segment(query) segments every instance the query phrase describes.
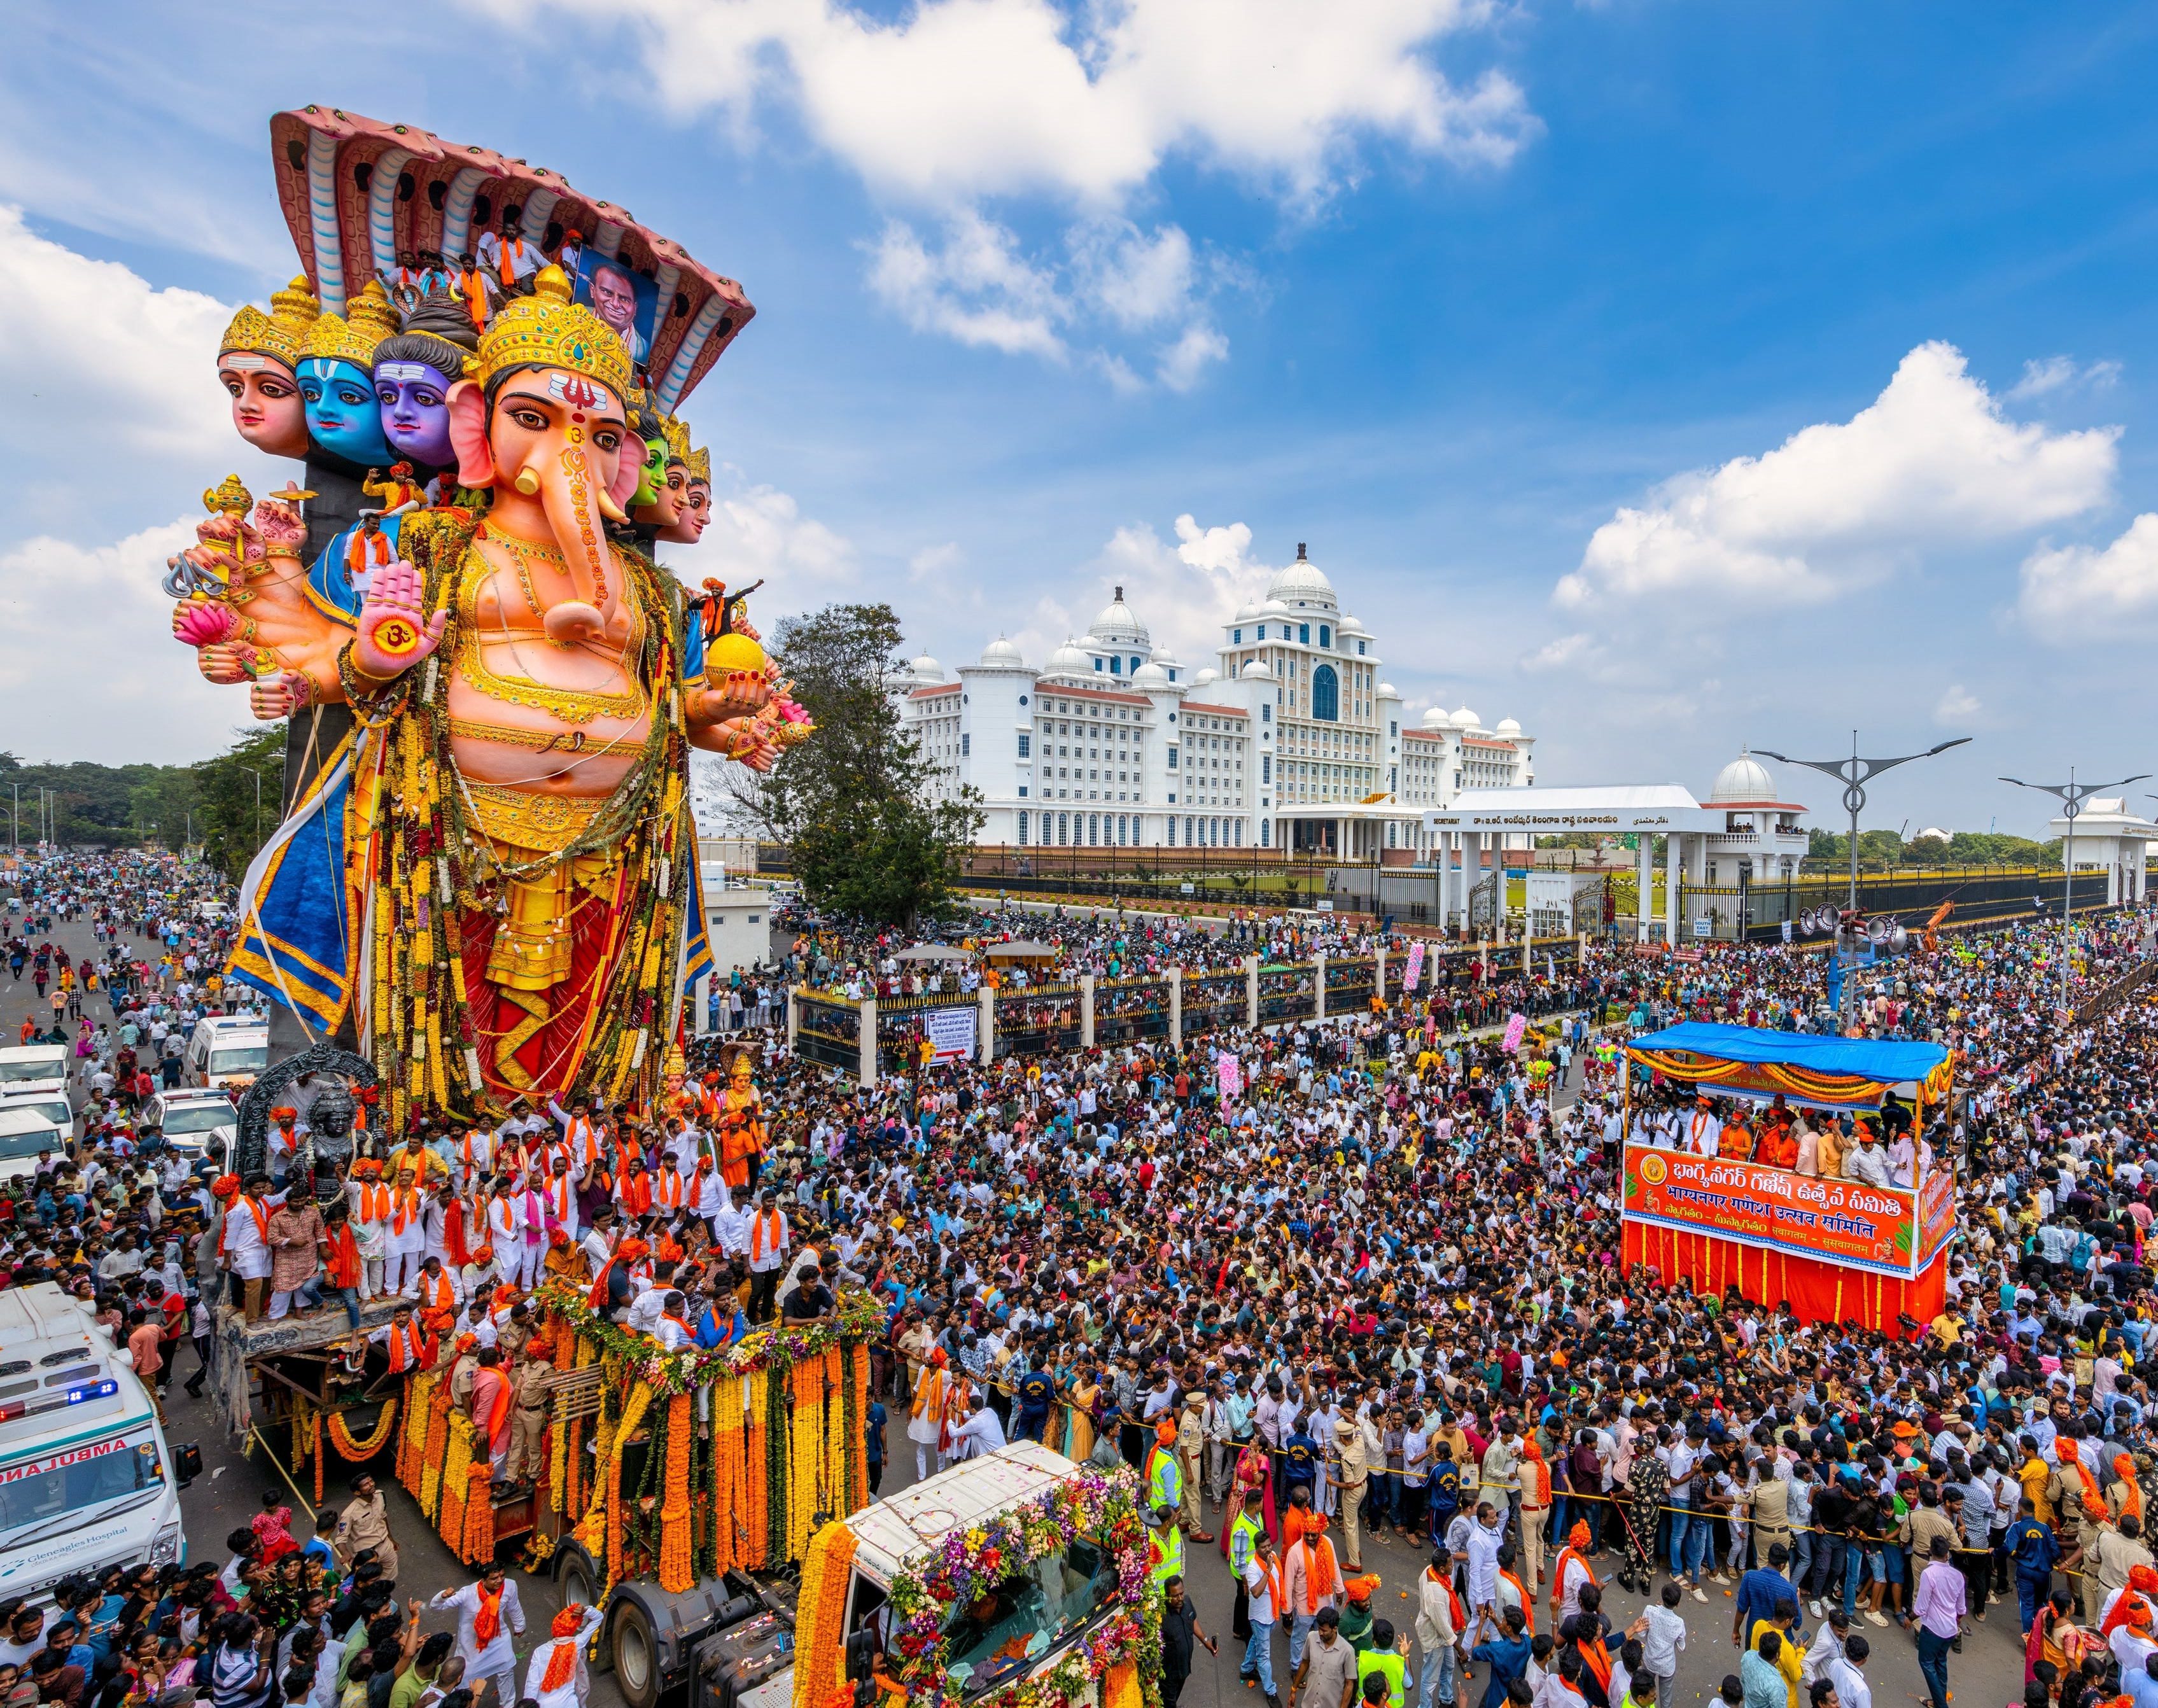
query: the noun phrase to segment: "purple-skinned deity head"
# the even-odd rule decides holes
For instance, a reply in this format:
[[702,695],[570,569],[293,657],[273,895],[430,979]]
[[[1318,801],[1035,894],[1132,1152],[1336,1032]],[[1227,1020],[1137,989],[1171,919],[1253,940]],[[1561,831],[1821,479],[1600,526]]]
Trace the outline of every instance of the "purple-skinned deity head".
[[476,335],[461,304],[447,297],[441,303],[423,299],[405,318],[404,331],[385,339],[374,349],[373,374],[383,433],[396,456],[431,468],[447,467],[457,460],[449,438],[448,392],[461,375]]

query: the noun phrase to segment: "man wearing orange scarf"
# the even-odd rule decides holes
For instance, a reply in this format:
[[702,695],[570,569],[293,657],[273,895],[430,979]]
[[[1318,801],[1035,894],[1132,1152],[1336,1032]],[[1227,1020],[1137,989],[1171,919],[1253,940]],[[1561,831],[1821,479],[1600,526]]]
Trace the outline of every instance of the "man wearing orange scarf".
[[932,1453],[940,1471],[944,1463],[941,1445],[943,1414],[947,1396],[947,1356],[942,1346],[932,1349],[916,1384],[910,1409],[906,1436],[916,1446],[918,1481],[927,1480]]
[[589,1697],[589,1677],[583,1657],[585,1647],[604,1618],[604,1609],[571,1602],[555,1615],[550,1627],[550,1641],[534,1649],[527,1666],[524,1696],[541,1708],[581,1708]]
[[477,1355],[478,1367],[472,1390],[470,1416],[478,1432],[488,1442],[492,1480],[502,1481],[510,1440],[513,1385],[501,1367],[502,1355],[498,1347],[483,1347]]
[[2080,1453],[2080,1429],[2074,1435],[2065,1432],[2056,1436],[2051,1447],[2055,1464],[2049,1490],[2062,1520],[2062,1529],[2073,1538],[2081,1557],[2074,1563],[2080,1571],[2083,1623],[2096,1623],[2102,1594],[2095,1566],[2100,1536],[2113,1516],[2096,1479]]
[[1524,1557],[1524,1580],[1532,1594],[1541,1585],[1544,1560],[1544,1530],[1548,1521],[1552,1498],[1550,1468],[1534,1436],[1525,1437],[1518,1467],[1521,1507],[1519,1535]]
[[649,1247],[645,1241],[632,1236],[622,1239],[596,1276],[587,1298],[588,1307],[600,1312],[603,1318],[612,1323],[634,1302],[638,1291],[632,1272],[637,1262],[648,1253]]
[[1339,1610],[1346,1604],[1345,1587],[1324,1517],[1314,1514],[1305,1520],[1304,1533],[1289,1549],[1283,1564],[1283,1585],[1292,1621],[1288,1661],[1292,1673],[1299,1664],[1317,1613],[1323,1605]]
[[459,1589],[437,1592],[430,1604],[434,1610],[456,1610],[458,1622],[458,1651],[465,1664],[465,1681],[477,1698],[484,1683],[493,1682],[498,1703],[509,1704],[517,1700],[513,1638],[522,1635],[526,1627],[515,1583],[509,1582],[500,1562],[488,1561],[479,1581]]
[[1588,1523],[1577,1520],[1571,1528],[1567,1544],[1560,1556],[1554,1569],[1551,1601],[1554,1626],[1579,1613],[1582,1589],[1598,1586],[1598,1579],[1588,1562],[1586,1552],[1590,1538]]

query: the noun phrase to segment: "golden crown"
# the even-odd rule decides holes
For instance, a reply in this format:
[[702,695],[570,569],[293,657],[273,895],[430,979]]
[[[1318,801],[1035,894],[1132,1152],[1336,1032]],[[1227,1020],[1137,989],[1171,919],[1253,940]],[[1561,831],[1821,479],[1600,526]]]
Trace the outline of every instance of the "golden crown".
[[570,282],[560,268],[550,265],[535,276],[533,296],[512,299],[498,311],[479,342],[477,378],[484,387],[499,374],[520,367],[536,366],[580,374],[604,386],[618,400],[628,398],[632,379],[631,360],[621,338],[589,308],[570,302]]
[[685,458],[691,481],[710,484],[710,457],[709,449],[701,446],[689,450]]
[[305,357],[347,361],[364,369],[371,367],[375,346],[397,330],[396,318],[379,281],[370,281],[351,307],[348,319],[325,312],[309,327],[303,351]]
[[687,462],[689,451],[689,431],[685,424],[673,416],[661,415],[663,436],[668,446],[670,462]]
[[294,278],[287,287],[271,295],[271,312],[266,316],[251,304],[243,305],[228,325],[219,347],[220,356],[235,351],[246,351],[273,358],[292,368],[305,353],[308,331],[321,312],[318,302],[307,288],[304,276]]

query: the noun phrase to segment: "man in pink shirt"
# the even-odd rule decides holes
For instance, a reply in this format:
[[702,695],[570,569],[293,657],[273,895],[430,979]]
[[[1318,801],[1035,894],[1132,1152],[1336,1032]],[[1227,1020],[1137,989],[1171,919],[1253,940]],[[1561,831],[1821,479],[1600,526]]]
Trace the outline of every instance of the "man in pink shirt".
[[164,1327],[162,1311],[154,1321],[147,1309],[138,1305],[129,1312],[126,1343],[135,1372],[148,1392],[160,1423],[163,1422],[163,1414],[156,1378],[163,1364],[161,1345]]

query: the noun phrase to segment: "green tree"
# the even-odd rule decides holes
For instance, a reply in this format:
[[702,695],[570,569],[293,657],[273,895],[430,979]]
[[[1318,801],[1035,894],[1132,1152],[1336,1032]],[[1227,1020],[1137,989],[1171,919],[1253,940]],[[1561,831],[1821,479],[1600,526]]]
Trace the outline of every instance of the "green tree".
[[237,882],[260,848],[281,822],[287,734],[281,723],[256,729],[236,731],[235,743],[226,752],[191,767],[196,797],[196,830],[208,864],[231,881]]
[[[176,846],[183,828],[188,785],[187,768],[139,764],[113,766],[85,761],[59,764],[28,763],[10,752],[0,754],[0,839],[13,840],[18,824],[21,839],[32,842],[39,833],[40,790],[45,791],[54,836],[65,846],[132,847],[152,839],[152,824],[159,826],[154,838]],[[168,800],[177,805],[178,813],[169,821],[176,828],[168,839],[161,813]]]
[[886,684],[904,667],[901,626],[888,605],[835,604],[779,624],[770,648],[818,727],[811,740],[786,751],[772,771],[739,790],[738,797],[775,839],[789,845],[792,870],[813,902],[884,924],[910,925],[944,903],[984,818],[978,792],[968,787],[939,785],[939,771],[902,727]]

